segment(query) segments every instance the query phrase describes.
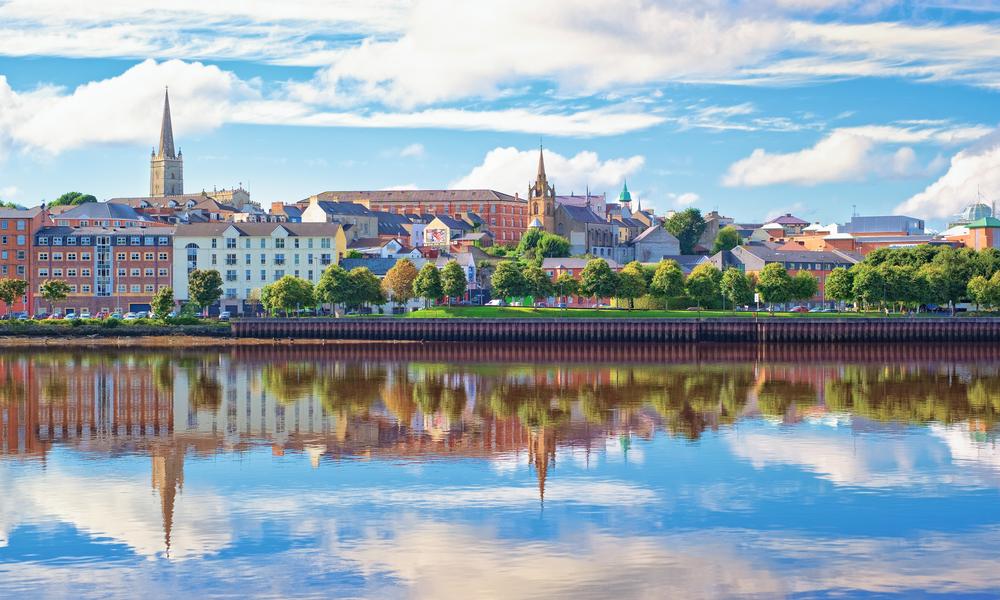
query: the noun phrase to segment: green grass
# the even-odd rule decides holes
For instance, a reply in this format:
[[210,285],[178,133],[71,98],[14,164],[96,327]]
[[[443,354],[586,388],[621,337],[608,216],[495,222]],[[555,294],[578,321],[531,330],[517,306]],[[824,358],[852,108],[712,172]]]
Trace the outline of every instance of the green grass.
[[[753,318],[754,313],[716,310],[693,311],[681,310],[635,310],[631,311],[618,309],[572,309],[513,307],[480,306],[452,307],[440,306],[408,313],[404,318],[693,318],[726,317]],[[774,313],[775,318],[853,318],[861,316],[874,317],[884,316],[880,313]],[[759,318],[770,318],[769,312],[763,311],[757,314]],[[890,315],[898,319],[903,315]]]

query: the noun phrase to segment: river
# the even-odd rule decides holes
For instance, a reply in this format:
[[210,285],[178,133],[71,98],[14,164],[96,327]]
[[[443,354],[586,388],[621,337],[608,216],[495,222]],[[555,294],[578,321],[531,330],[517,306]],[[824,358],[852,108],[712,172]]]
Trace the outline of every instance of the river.
[[68,349],[0,351],[0,597],[176,597],[459,598],[997,597],[1000,593],[1000,455],[995,438],[1000,409],[1000,347],[614,346],[356,344],[340,346],[267,346],[225,349],[149,350]]

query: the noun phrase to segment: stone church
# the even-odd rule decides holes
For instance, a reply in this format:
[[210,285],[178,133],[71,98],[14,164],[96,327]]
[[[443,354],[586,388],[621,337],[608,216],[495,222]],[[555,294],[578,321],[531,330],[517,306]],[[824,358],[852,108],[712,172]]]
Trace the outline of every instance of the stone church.
[[150,197],[178,196],[183,195],[183,157],[182,152],[175,152],[169,101],[169,92],[165,90],[164,102],[159,145],[159,149],[151,152],[150,183]]

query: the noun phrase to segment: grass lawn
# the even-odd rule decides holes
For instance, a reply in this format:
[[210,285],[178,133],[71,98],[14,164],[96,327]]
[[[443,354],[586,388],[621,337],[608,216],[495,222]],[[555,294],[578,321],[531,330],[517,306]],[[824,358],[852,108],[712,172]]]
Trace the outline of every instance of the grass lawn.
[[[683,318],[730,317],[753,318],[754,313],[713,310],[698,311],[676,310],[635,310],[631,311],[616,309],[571,309],[516,307],[478,306],[450,307],[440,306],[408,313],[404,318]],[[872,317],[884,316],[880,313],[775,313],[774,317],[789,318],[835,318],[867,316]],[[757,314],[759,318],[769,318],[769,313],[763,311]],[[890,315],[899,319],[903,315]]]

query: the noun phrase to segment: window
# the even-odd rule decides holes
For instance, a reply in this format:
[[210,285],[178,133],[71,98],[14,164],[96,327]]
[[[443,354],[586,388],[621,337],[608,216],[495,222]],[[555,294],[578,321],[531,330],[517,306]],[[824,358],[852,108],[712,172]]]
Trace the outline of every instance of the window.
[[300,242],[299,238],[294,238],[293,241],[293,247],[296,249],[300,248]]
[[53,277],[62,277],[64,271],[60,268],[54,268],[53,267],[52,272]]
[[19,260],[25,260],[26,254],[27,253],[23,250],[17,250],[16,253],[16,259]]
[[49,272],[47,268],[39,268],[38,271],[38,275],[40,278],[44,277],[48,277]]
[[143,287],[139,284],[132,284],[130,287],[130,292],[133,293],[140,293],[142,288]]
[[244,248],[249,249],[251,248],[251,242],[250,238],[245,238],[244,243]]
[[285,247],[285,239],[281,238],[276,238],[275,241],[275,248],[280,249],[284,249]]
[[308,265],[312,265],[313,263],[313,254],[309,253],[308,255],[307,253],[307,263]]
[[260,247],[261,249],[265,249],[267,247],[266,244],[266,238],[261,238],[260,241]]
[[116,260],[119,261],[125,261],[126,257],[126,253],[122,252],[118,252],[117,254],[116,252]]
[[226,254],[225,263],[227,265],[232,266],[237,264],[237,255],[235,254]]
[[235,238],[226,238],[226,248],[229,249],[235,249],[237,246],[237,239]]
[[163,261],[169,260],[168,259],[168,253],[164,252],[160,252],[159,254],[158,252],[158,260]]
[[217,239],[215,238],[214,237],[211,241],[211,248],[213,248],[213,249],[218,247],[217,244]]
[[[74,237],[67,237],[65,241],[67,246],[73,246],[77,245],[77,239]],[[24,236],[18,236],[18,242],[20,245],[22,237]]]
[[237,292],[236,288],[227,288],[225,294],[226,298],[229,299],[236,299],[237,297]]
[[[26,236],[22,235],[18,235],[16,241],[17,245],[22,245],[22,246],[26,244]],[[73,237],[68,239],[73,240]]]
[[81,237],[80,240],[80,245],[90,245],[91,243],[91,238],[89,237]]
[[154,284],[145,284],[144,287],[144,291],[148,293],[150,293],[154,292]]
[[252,264],[252,258],[250,254],[245,254],[244,257],[244,264],[248,266]]
[[69,261],[76,261],[77,259],[77,255],[75,252],[71,252],[66,254],[66,260]]
[[314,241],[313,238],[308,238],[307,241],[307,248],[312,250]]
[[260,278],[263,282],[267,280],[267,271],[261,268],[260,273]]
[[267,256],[263,254],[261,254],[260,257],[260,264],[262,265],[266,265],[267,263]]
[[161,236],[157,238],[158,240],[158,244],[161,245],[165,245],[169,244],[169,238],[165,236]]
[[130,272],[130,276],[133,277],[139,277],[141,274],[141,270],[138,268],[132,268]]
[[66,276],[69,277],[76,277],[77,275],[77,269],[73,268],[67,268],[66,272]]
[[81,276],[84,277],[90,277],[91,275],[91,269],[89,268],[82,268],[81,271]]
[[226,271],[225,280],[228,282],[233,282],[237,281],[237,274],[236,270],[228,270]]
[[168,269],[166,268],[159,268],[156,274],[160,277],[164,277],[168,276]]
[[46,236],[41,236],[37,238],[38,240],[38,244],[41,245],[46,245],[50,242],[48,242],[49,238]]
[[122,246],[127,245],[127,238],[124,236],[117,236],[116,239],[116,245],[120,245]]
[[147,277],[153,277],[154,273],[154,269],[152,268],[145,268],[144,271],[144,276]]
[[247,281],[251,281],[252,279],[252,272],[250,269],[246,269],[245,272],[245,280]]
[[61,261],[63,257],[63,255],[61,252],[57,252],[52,254],[52,260],[57,261]]
[[294,264],[296,265],[300,264],[300,256],[299,254],[295,254],[294,257]]
[[[63,238],[61,237],[53,237],[52,240],[52,245],[61,246],[63,242]],[[6,241],[3,242],[6,243]]]
[[119,284],[118,287],[118,292],[123,293],[127,292],[128,288],[127,285],[123,284]]
[[149,261],[153,261],[154,259],[154,253],[150,252],[146,252],[145,254],[144,252],[144,260]]
[[325,266],[331,264],[331,255],[329,254],[321,254],[320,257],[320,264]]
[[46,252],[39,252],[38,255],[38,260],[41,261],[47,261],[48,259],[48,253]]
[[212,254],[211,257],[211,263],[213,266],[217,265],[217,256],[216,254]]
[[81,285],[81,292],[84,293],[90,293],[91,291],[91,285],[89,284],[85,284]]
[[331,247],[331,240],[328,238],[322,238],[320,241],[320,247],[324,249],[330,249]]
[[127,269],[123,268],[119,268],[117,271],[118,277],[125,277],[127,274]]
[[274,271],[274,277],[276,281],[284,276],[284,270],[278,269]]
[[18,220],[16,226],[17,230],[22,231],[26,230],[26,221],[22,220]]
[[275,254],[274,259],[274,264],[277,265],[284,265],[285,263],[285,259],[284,254]]
[[68,286],[69,288],[70,293],[77,293],[78,289],[76,284],[71,284]]
[[141,260],[140,259],[140,253],[138,252],[131,252],[130,255],[130,260],[135,261]]

